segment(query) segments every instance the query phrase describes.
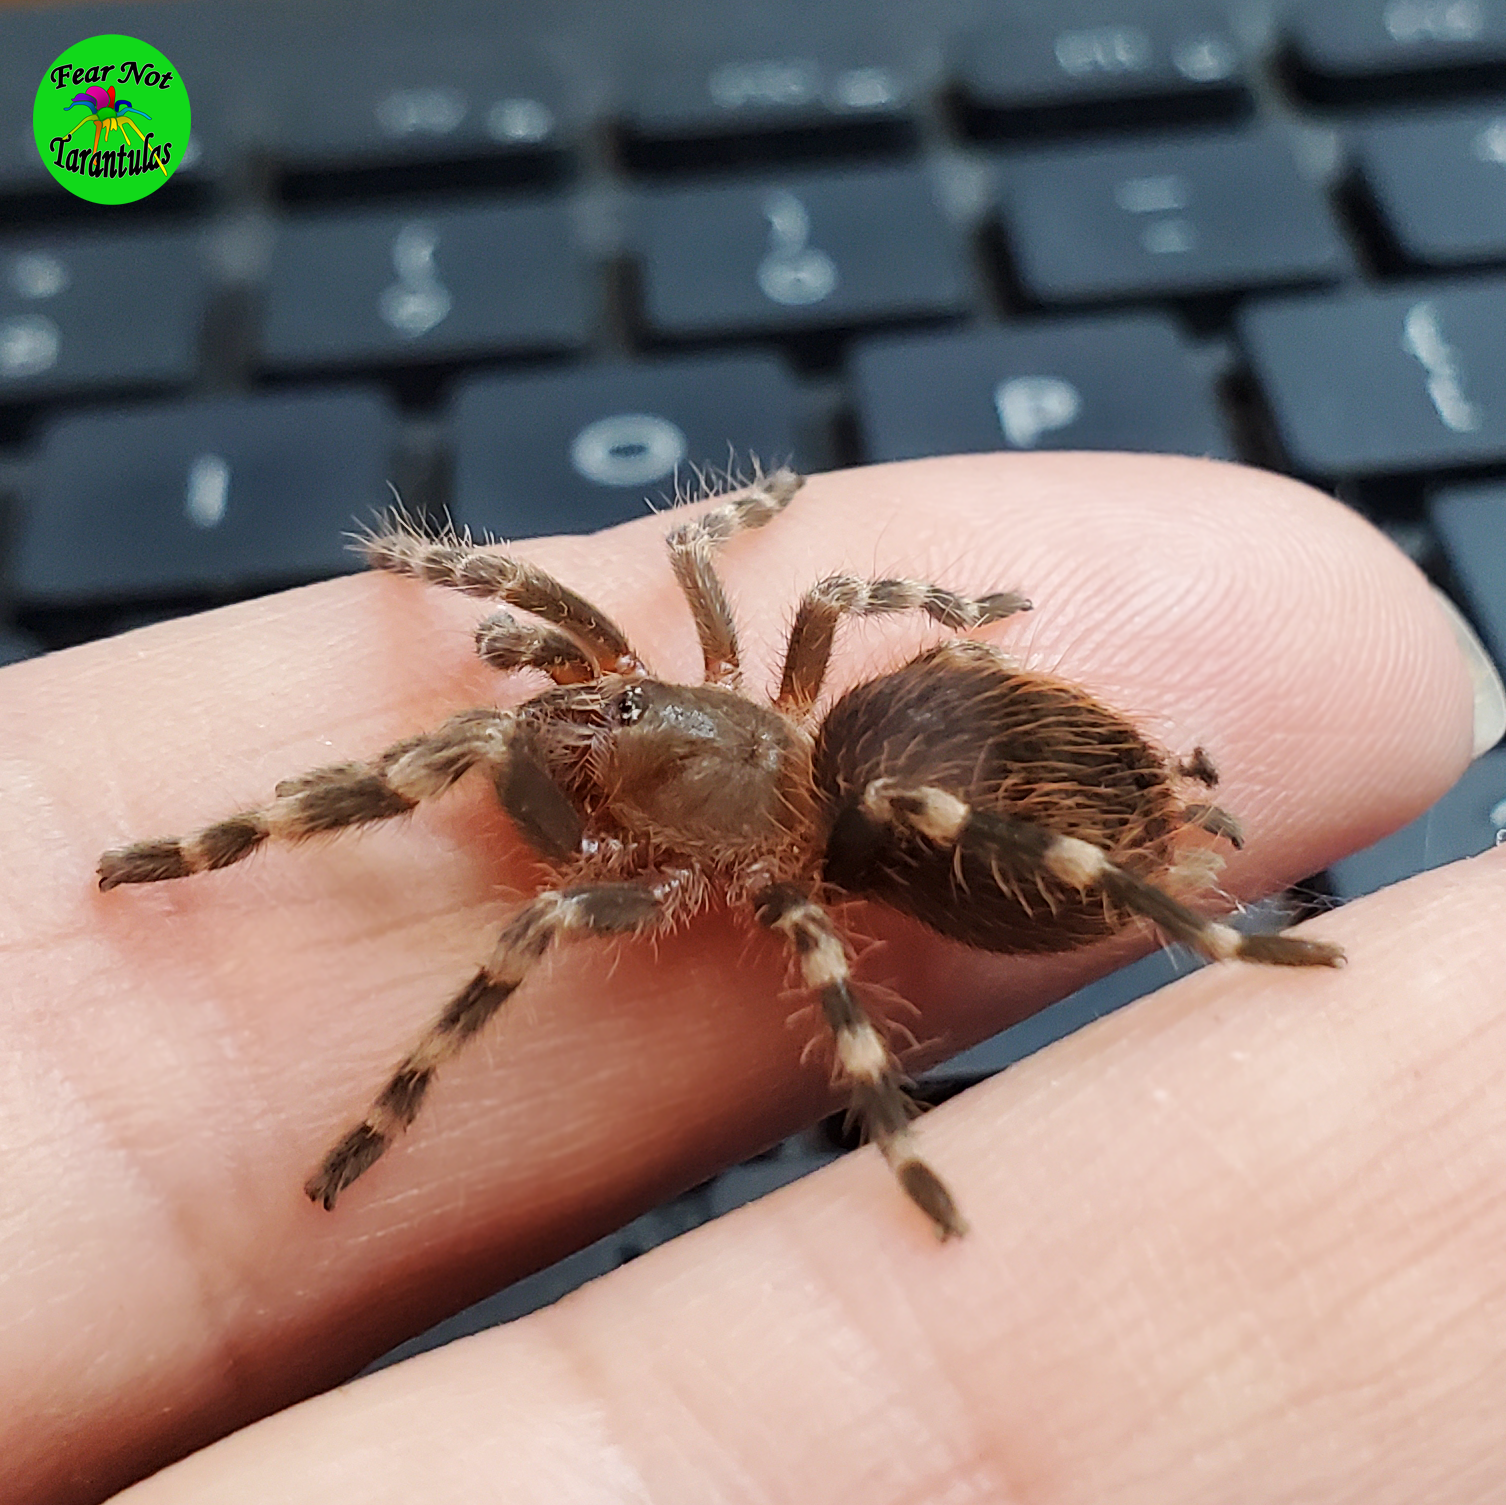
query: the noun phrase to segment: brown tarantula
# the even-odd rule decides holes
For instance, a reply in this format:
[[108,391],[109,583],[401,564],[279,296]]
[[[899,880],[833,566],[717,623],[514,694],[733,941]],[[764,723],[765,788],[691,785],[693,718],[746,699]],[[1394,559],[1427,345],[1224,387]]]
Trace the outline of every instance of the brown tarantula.
[[978,641],[953,640],[843,694],[823,717],[816,710],[840,617],[918,610],[961,632],[1030,608],[1013,592],[971,599],[930,583],[833,575],[813,586],[798,607],[773,703],[743,691],[734,618],[711,559],[717,546],[776,517],[802,485],[801,477],[782,469],[670,533],[667,546],[704,650],[705,683],[688,687],[653,679],[619,628],[601,611],[536,567],[452,537],[432,539],[398,523],[363,541],[371,565],[519,607],[539,620],[526,624],[499,610],[476,629],[477,652],[495,669],[542,669],[555,684],[514,709],[474,708],[388,749],[372,762],[330,765],[278,785],[273,800],[181,838],[140,842],[103,854],[100,888],[175,878],[236,863],[268,840],[291,841],[402,815],[479,766],[525,840],[555,868],[559,882],[523,905],[504,926],[490,958],[440,1013],[357,1124],[333,1147],[304,1189],[328,1209],[414,1119],[436,1071],[488,1022],[553,942],[584,935],[646,934],[689,915],[717,889],[784,939],[823,1011],[854,1114],[943,1239],[966,1229],[949,1190],[918,1154],[909,1126],[911,1110],[896,1057],[853,993],[847,948],[827,908],[839,898],[876,899],[971,947],[1010,953],[1060,952],[1111,935],[1142,918],[1209,958],[1295,965],[1338,965],[1338,948],[1286,935],[1248,935],[1200,916],[1166,892],[1181,834],[1194,825],[1239,844],[1238,824],[1214,805],[1182,803],[1177,779],[1213,786],[1217,776],[1203,751],[1175,766],[1121,717],[1067,682],[1018,668]]

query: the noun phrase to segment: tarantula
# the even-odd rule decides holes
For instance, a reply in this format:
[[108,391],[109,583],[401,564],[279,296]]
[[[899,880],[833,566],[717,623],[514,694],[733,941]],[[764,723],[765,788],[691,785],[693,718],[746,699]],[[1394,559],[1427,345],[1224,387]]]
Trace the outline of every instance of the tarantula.
[[395,522],[362,542],[370,565],[522,609],[532,622],[497,610],[477,627],[477,653],[497,670],[541,669],[554,684],[514,709],[471,708],[367,762],[327,766],[277,785],[274,799],[178,839],[142,841],[103,854],[99,887],[173,879],[239,862],[267,841],[293,841],[403,815],[479,767],[524,839],[553,867],[558,880],[511,915],[488,960],[435,1018],[358,1123],[333,1146],[304,1189],[327,1210],[413,1121],[437,1070],[483,1028],[555,941],[652,932],[690,915],[718,890],[784,940],[821,1008],[854,1115],[942,1239],[966,1231],[952,1194],[918,1153],[898,1059],[853,992],[848,949],[828,907],[839,898],[878,900],[967,945],[1003,953],[1049,953],[1075,948],[1144,920],[1207,957],[1299,966],[1340,964],[1338,947],[1283,934],[1247,935],[1199,915],[1165,890],[1177,876],[1179,836],[1196,826],[1239,845],[1239,825],[1214,805],[1181,801],[1178,780],[1214,786],[1217,776],[1203,750],[1174,765],[1126,720],[1066,681],[1017,667],[982,642],[957,637],[842,695],[823,717],[816,711],[841,617],[917,611],[960,633],[1030,608],[1011,591],[971,599],[929,582],[831,575],[808,590],[794,617],[777,694],[770,703],[743,690],[733,612],[712,563],[716,548],[779,515],[802,485],[801,477],[781,469],[668,534],[669,555],[705,655],[702,685],[674,685],[652,677],[624,634],[603,612],[532,564]]

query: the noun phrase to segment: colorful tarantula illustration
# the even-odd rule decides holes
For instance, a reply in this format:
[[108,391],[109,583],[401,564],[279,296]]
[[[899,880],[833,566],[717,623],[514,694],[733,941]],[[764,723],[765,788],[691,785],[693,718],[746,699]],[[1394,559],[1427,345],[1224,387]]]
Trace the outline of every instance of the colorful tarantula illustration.
[[[106,138],[117,128],[124,135],[127,129],[135,132],[142,145],[146,146],[146,139],[128,116],[138,116],[149,121],[152,117],[125,99],[117,99],[113,84],[106,87],[95,84],[76,95],[65,108],[65,113],[81,103],[88,112],[69,133],[70,137],[80,127],[92,121],[96,127],[92,151],[98,152],[102,136]],[[158,159],[157,164],[166,177],[168,171]]]

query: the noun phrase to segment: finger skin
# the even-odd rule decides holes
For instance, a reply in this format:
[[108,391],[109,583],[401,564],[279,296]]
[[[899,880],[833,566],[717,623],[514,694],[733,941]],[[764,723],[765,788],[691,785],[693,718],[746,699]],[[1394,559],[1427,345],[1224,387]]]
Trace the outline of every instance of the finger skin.
[[[241,1423],[337,1381],[402,1336],[594,1236],[818,1113],[830,1102],[823,1070],[800,1065],[809,1034],[777,948],[717,914],[657,946],[560,956],[496,1028],[437,1084],[420,1123],[330,1214],[307,1204],[301,1182],[420,1029],[491,945],[509,894],[526,891],[537,875],[482,789],[466,788],[409,821],[177,883],[99,895],[91,877],[100,850],[134,838],[178,833],[265,797],[280,779],[320,764],[368,755],[455,710],[524,694],[474,661],[470,632],[485,607],[399,580],[361,576],[150,630],[0,674],[0,802],[10,826],[0,897],[5,953],[0,1280],[0,1447],[17,1501],[89,1501]],[[837,572],[931,576],[959,590],[1023,589],[1037,610],[984,632],[1029,662],[1079,679],[1178,753],[1204,744],[1225,773],[1218,798],[1244,820],[1251,844],[1225,871],[1230,892],[1254,892],[1308,872],[1414,816],[1454,780],[1470,751],[1470,690],[1453,641],[1419,574],[1349,512],[1287,481],[1212,463],[1100,455],[933,461],[816,478],[780,524],[729,548],[724,572],[741,611],[750,684],[770,683],[794,601],[813,578]],[[992,1032],[1107,965],[1104,954],[1021,964],[948,947],[870,911],[865,933],[904,940],[861,957],[859,975],[920,1004],[931,1056]],[[527,553],[597,598],[665,677],[696,678],[700,653],[662,552],[663,518],[597,537],[529,545]],[[898,621],[843,630],[837,686],[903,658],[935,633]]]
[[231,1438],[127,1493],[121,1505],[184,1505],[209,1499],[410,1501],[619,1502],[836,1505],[958,1501],[1083,1505],[1480,1505],[1500,1500],[1499,1420],[1506,1405],[1506,1122],[1501,1097],[1506,850],[1409,883],[1305,928],[1348,949],[1350,967],[1293,980],[1261,969],[1211,968],[1057,1045],[926,1117],[928,1142],[968,1189],[974,1236],[940,1248],[884,1197],[877,1153],[859,1155],[652,1253],[547,1310],[310,1401]]

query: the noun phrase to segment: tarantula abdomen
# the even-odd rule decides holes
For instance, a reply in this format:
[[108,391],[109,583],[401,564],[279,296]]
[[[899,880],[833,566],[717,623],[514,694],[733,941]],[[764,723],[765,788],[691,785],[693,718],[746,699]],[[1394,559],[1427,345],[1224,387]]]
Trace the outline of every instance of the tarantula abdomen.
[[[1174,863],[1176,835],[1200,819],[1177,798],[1166,759],[1129,722],[1070,683],[1016,668],[984,645],[953,641],[846,692],[825,718],[816,745],[812,772],[829,820],[823,877],[846,892],[886,903],[944,935],[985,950],[1022,954],[1066,951],[1118,931],[1132,919],[1100,889],[1064,881],[1041,862],[1044,832],[1090,843],[1115,865],[1141,877],[1162,878]],[[869,809],[863,798],[875,781],[945,790],[973,809],[1009,823],[1010,841],[940,842]]]

